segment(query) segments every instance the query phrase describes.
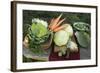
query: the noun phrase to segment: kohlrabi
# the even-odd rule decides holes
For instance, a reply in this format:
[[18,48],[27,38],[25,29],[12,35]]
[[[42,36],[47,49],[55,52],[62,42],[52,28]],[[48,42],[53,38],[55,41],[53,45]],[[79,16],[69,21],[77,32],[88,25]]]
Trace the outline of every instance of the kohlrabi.
[[54,34],[54,41],[57,46],[59,46],[66,45],[69,39],[69,34],[66,33],[66,31],[62,30],[59,31]]
[[54,41],[57,46],[61,46],[66,45],[68,41],[73,34],[73,30],[70,24],[64,24],[65,28],[59,31],[54,34]]
[[71,36],[73,35],[73,29],[71,25],[69,24],[64,24],[66,27],[63,29],[67,32],[65,33],[68,33],[70,37]]

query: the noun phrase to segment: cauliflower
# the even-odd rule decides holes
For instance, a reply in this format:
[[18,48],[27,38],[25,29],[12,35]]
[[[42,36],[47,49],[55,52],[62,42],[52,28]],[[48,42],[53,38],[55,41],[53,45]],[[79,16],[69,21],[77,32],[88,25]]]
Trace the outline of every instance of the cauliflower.
[[36,22],[36,23],[44,25],[46,27],[48,27],[48,23],[45,21],[37,18],[33,18],[35,19],[32,19],[32,23]]

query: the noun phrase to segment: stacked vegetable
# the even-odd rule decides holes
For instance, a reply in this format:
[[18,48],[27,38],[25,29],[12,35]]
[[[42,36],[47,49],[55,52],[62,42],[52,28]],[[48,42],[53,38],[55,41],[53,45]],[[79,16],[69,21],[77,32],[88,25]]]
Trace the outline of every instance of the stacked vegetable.
[[[48,27],[48,23],[46,21],[39,19],[32,19],[32,24],[29,26],[28,30],[28,34],[25,36],[24,41],[24,45],[26,48],[30,48],[31,51],[36,54],[44,54],[45,52],[44,48],[43,50],[42,48],[43,44],[49,45],[45,43],[47,42],[51,42],[48,40],[51,40],[52,43],[52,39],[55,45],[54,46],[54,52],[58,52],[58,56],[62,56],[67,54],[67,57],[69,57],[70,52],[78,52],[78,47],[75,41],[74,34],[75,31],[75,35],[79,44],[80,44],[80,46],[84,47],[88,47],[88,46],[90,43],[90,36],[89,31],[90,33],[90,29],[89,25],[83,22],[76,22],[72,25],[74,26],[72,28],[71,24],[65,23],[64,24],[65,18],[61,19],[62,15],[61,13],[57,18],[52,18],[50,23]],[[50,38],[50,36],[54,36],[52,37]],[[50,43],[49,46],[51,45]]]

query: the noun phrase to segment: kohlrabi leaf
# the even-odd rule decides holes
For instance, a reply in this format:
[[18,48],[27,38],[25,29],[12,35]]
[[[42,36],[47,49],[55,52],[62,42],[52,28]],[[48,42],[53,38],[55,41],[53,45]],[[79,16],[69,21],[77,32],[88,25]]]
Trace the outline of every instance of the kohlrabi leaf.
[[75,34],[78,42],[80,45],[80,46],[85,47],[89,47],[90,45],[90,38],[89,34],[85,32],[81,32],[77,31]]

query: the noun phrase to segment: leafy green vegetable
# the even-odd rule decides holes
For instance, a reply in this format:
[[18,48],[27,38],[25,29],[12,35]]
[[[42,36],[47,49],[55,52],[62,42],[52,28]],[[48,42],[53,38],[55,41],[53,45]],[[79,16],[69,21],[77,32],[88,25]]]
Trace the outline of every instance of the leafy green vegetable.
[[[45,43],[43,42],[47,41],[48,37],[49,39],[50,32],[43,24],[43,23],[40,23],[39,20],[38,21],[34,21],[30,27],[28,29],[28,34],[27,35],[29,39],[29,48],[31,48],[36,49],[41,48],[41,43]],[[40,21],[42,22],[42,20]]]
[[80,45],[80,46],[85,47],[89,47],[90,45],[90,38],[89,34],[85,32],[81,32],[77,31],[75,34],[78,42]]
[[40,24],[37,24],[33,23],[31,27],[32,33],[38,37],[41,37],[47,34],[48,32],[47,28],[43,25],[39,23]]

